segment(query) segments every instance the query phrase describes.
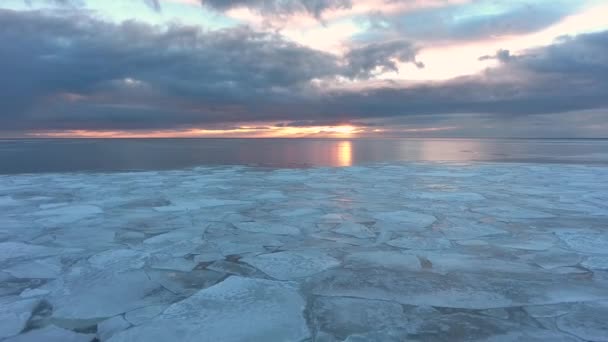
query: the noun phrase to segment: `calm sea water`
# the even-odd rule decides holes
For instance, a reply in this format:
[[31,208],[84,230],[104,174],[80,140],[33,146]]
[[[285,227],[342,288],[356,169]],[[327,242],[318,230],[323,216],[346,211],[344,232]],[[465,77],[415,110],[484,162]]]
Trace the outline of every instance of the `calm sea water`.
[[560,140],[536,139],[376,139],[372,140],[340,139],[116,139],[112,140],[92,139],[38,139],[32,140],[17,139],[13,140],[0,140],[0,174],[90,171],[115,171],[176,169],[207,165],[247,165],[280,167],[347,166],[379,162],[410,161],[457,161],[461,162],[478,161],[508,162],[563,163],[608,164],[608,139],[578,140],[574,139]]

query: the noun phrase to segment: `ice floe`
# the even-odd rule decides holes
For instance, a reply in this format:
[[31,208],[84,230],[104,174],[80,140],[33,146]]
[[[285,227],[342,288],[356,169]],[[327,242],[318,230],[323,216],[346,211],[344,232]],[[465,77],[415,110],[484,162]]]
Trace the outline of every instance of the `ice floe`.
[[287,280],[301,278],[309,276],[340,264],[338,260],[320,251],[287,251],[268,254],[264,254],[253,257],[244,258],[243,261],[248,263],[274,278],[282,280]]
[[398,223],[403,225],[405,230],[410,226],[423,228],[430,225],[437,220],[435,217],[431,215],[416,212],[401,210],[402,211],[386,212],[381,212],[373,216],[378,220],[391,223]]
[[353,222],[345,222],[347,223],[342,223],[337,226],[334,230],[334,232],[339,233],[345,235],[353,236],[357,238],[367,239],[368,238],[372,238],[377,235],[367,227],[365,225]]
[[169,341],[178,340],[186,342],[191,341],[243,341],[247,340],[264,341],[300,341],[308,338],[310,334],[303,315],[305,301],[298,292],[295,284],[268,280],[250,279],[233,276],[215,286],[202,290],[186,299],[170,306],[160,315],[148,322],[115,335],[109,341],[113,342],[132,341]]
[[131,326],[131,324],[125,320],[123,316],[119,315],[108,319],[101,322],[97,324],[97,336],[100,341],[107,341],[111,337],[117,333],[125,330]]
[[20,335],[4,340],[6,342],[38,342],[42,341],[49,342],[92,342],[95,338],[95,334],[88,334],[78,333],[51,325],[40,329],[32,330]]
[[571,311],[562,316],[557,319],[557,325],[559,329],[585,340],[592,341],[608,341],[608,327],[606,324],[606,317],[608,317],[608,302],[598,302],[594,303],[582,303],[578,305]]
[[39,301],[34,299],[16,300],[12,298],[3,299],[0,303],[0,339],[1,339],[17,335],[24,329]]
[[598,232],[581,230],[581,231],[572,230],[570,231],[559,231],[556,233],[559,238],[565,242],[568,247],[578,252],[588,254],[586,253],[608,254],[608,233],[601,231]]

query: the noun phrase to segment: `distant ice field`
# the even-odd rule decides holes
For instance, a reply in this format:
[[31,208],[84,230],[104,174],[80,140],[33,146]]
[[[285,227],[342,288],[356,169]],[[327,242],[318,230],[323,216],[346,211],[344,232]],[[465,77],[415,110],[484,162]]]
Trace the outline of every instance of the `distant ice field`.
[[608,167],[587,165],[457,162],[387,162],[352,167],[272,168],[237,166],[209,166],[173,171],[44,173],[0,176],[0,340],[11,341],[197,341],[605,341],[608,332]]

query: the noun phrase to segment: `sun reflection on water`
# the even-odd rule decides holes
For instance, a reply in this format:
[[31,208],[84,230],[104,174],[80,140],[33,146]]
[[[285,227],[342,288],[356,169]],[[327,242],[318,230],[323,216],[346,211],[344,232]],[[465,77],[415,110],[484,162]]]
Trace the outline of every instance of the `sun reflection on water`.
[[352,141],[340,141],[337,145],[335,152],[335,157],[336,165],[344,167],[345,166],[352,166],[353,160]]

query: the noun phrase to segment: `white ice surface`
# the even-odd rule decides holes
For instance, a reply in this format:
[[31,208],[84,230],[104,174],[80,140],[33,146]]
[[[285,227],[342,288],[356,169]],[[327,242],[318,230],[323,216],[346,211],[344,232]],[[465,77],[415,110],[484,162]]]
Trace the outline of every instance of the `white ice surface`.
[[196,169],[139,173],[0,175],[0,339],[28,341],[61,339],[90,342],[95,332],[100,340],[124,341],[139,340],[159,341],[314,340],[318,341],[413,340],[497,341],[526,340],[602,340],[606,335],[606,307],[608,287],[608,168],[602,166],[501,164],[397,163],[353,167],[278,170],[242,167],[201,167]]
[[309,333],[302,311],[305,306],[304,300],[297,291],[297,286],[291,283],[242,278],[233,276],[214,286],[199,292],[184,300],[171,305],[157,318],[113,336],[110,342],[137,341],[213,341],[300,341],[308,337]]

